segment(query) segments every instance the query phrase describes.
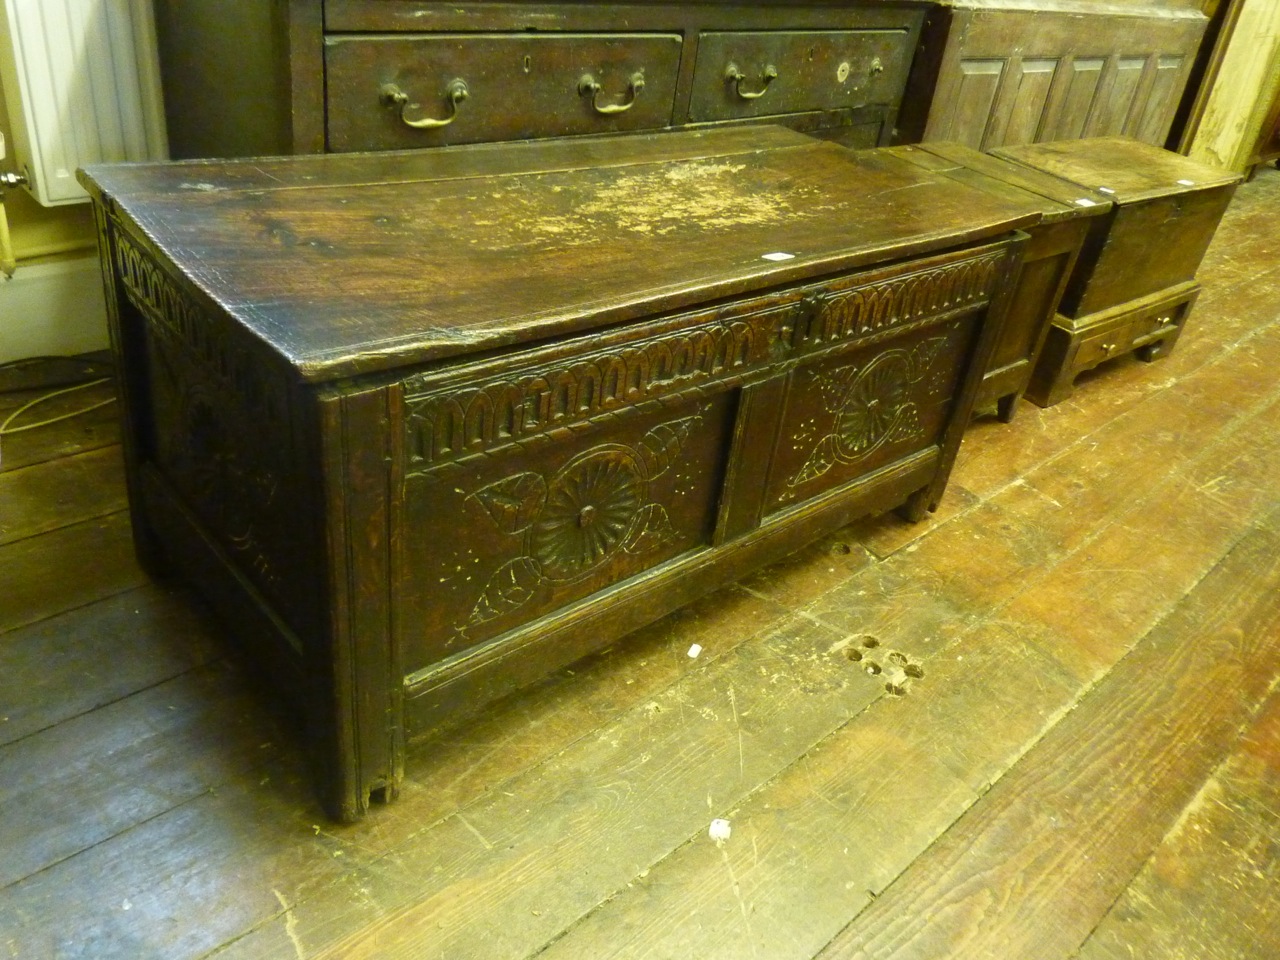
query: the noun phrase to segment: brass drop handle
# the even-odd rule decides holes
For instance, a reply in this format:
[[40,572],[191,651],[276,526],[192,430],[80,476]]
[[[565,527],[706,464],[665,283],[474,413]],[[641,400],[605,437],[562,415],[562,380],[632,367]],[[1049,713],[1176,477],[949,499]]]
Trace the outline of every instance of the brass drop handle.
[[397,85],[393,83],[384,84],[380,90],[383,101],[399,108],[400,119],[405,125],[414,129],[435,129],[449,125],[458,117],[458,104],[469,96],[469,90],[466,83],[461,79],[453,79],[446,88],[446,97],[450,112],[446,118],[442,119],[427,117],[412,120],[406,114],[412,108],[416,109],[418,104],[410,102],[409,96]]
[[613,115],[622,113],[632,108],[635,104],[639,94],[645,85],[644,72],[636,72],[630,77],[628,85],[628,98],[625,102],[601,104],[599,99],[602,88],[601,84],[590,74],[583,75],[579,82],[578,91],[581,96],[590,97],[592,107],[596,113],[603,115]]
[[767,91],[772,81],[778,77],[778,70],[771,64],[766,66],[761,76],[761,86],[759,90],[752,92],[743,90],[743,82],[747,79],[735,63],[730,63],[726,69],[725,76],[726,81],[734,83],[737,96],[744,100],[754,100],[763,96]]

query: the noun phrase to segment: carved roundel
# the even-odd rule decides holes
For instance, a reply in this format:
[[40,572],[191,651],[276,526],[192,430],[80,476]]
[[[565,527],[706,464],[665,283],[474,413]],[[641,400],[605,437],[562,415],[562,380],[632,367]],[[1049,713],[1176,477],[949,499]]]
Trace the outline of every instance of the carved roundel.
[[557,580],[571,579],[595,567],[624,545],[636,515],[646,503],[648,495],[644,469],[632,449],[617,445],[606,445],[591,450],[567,464],[548,484],[545,506],[530,531],[529,552],[539,561],[544,576]]
[[893,351],[883,355],[860,375],[852,385],[840,410],[835,429],[840,451],[843,456],[855,456],[878,445],[894,427],[901,414],[903,405],[908,402],[911,373],[907,355],[901,351]]

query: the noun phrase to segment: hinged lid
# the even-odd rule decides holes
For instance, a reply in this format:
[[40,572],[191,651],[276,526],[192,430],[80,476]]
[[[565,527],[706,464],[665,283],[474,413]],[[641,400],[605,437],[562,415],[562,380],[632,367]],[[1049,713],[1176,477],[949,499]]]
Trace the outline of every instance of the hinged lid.
[[976,186],[1014,202],[1020,202],[1039,212],[1044,222],[1055,222],[1081,216],[1092,216],[1108,212],[1113,205],[1107,196],[1047,173],[1009,160],[983,153],[961,144],[948,141],[933,141],[914,145],[889,148],[894,153],[927,169]]
[[996,156],[1004,157],[1099,191],[1121,205],[1173,194],[1230,186],[1241,179],[1238,175],[1193,161],[1180,155],[1140,141],[1122,137],[1106,137],[1005,147],[992,151]]
[[858,154],[775,127],[563,141],[489,145],[401,153],[94,167],[82,178],[122,226],[163,250],[193,285],[311,380],[322,380],[556,337],[792,282],[997,236],[1035,219],[1019,206],[935,176],[886,155]]

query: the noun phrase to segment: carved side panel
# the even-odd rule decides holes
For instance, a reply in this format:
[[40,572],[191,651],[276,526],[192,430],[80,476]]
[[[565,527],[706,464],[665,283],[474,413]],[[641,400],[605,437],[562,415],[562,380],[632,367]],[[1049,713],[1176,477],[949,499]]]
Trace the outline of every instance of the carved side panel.
[[290,422],[290,398],[284,385],[275,383],[229,335],[226,327],[191,299],[143,248],[117,230],[112,233],[117,276],[128,300],[146,318],[150,396],[144,405],[152,419],[150,457],[209,533],[252,582],[286,612],[299,602],[295,550],[306,550],[297,540],[292,518],[300,507],[293,476],[297,468]]
[[973,315],[943,325],[930,327],[870,349],[857,351],[798,369],[793,376],[767,493],[767,512],[774,512],[871,473],[877,469],[940,442],[977,325]]

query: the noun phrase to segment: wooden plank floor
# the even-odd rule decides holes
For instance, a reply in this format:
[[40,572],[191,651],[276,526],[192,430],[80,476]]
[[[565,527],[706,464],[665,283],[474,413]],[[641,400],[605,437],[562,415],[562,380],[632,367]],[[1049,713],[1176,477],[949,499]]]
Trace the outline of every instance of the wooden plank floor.
[[[972,426],[940,513],[915,527],[888,516],[863,521],[500,704],[467,728],[413,745],[403,799],[351,827],[326,822],[314,801],[298,746],[199,603],[178,585],[151,583],[133,561],[111,408],[2,439],[0,470],[0,958],[339,958],[607,960],[626,958],[1040,958],[1208,960],[1280,958],[1280,319],[1280,171],[1266,170],[1240,189],[1200,273],[1205,290],[1173,355],[1149,366],[1124,358],[1082,379],[1073,398],[1047,411],[1023,403],[1012,425],[982,418]],[[20,421],[51,417],[110,397],[105,384],[53,399]],[[0,420],[39,392],[0,394]],[[708,838],[712,818],[731,821],[728,840]]]

